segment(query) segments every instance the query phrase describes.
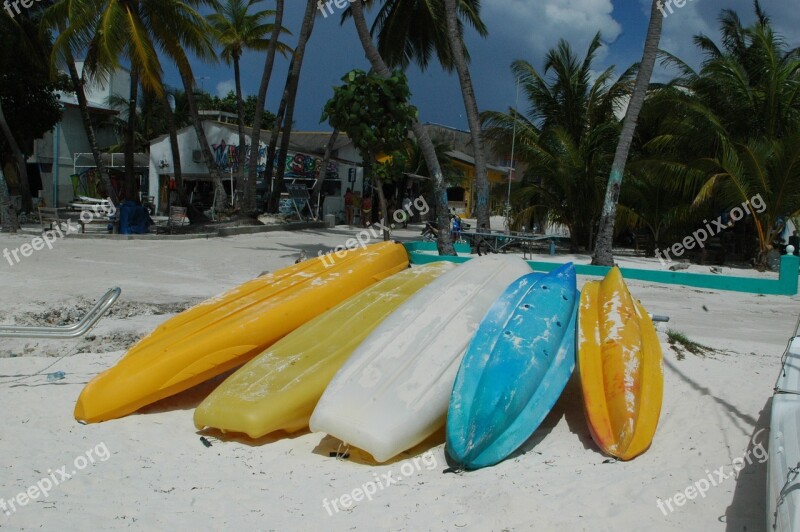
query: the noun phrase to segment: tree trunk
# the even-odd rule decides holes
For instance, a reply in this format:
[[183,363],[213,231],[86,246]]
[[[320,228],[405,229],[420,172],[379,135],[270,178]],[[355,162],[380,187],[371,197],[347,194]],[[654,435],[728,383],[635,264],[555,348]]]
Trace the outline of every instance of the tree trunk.
[[489,185],[487,169],[487,160],[483,140],[478,106],[464,48],[463,35],[459,34],[456,0],[445,0],[446,19],[449,44],[452,52],[453,61],[459,78],[474,151],[475,167],[476,205],[475,211],[478,227],[490,227],[489,206]]
[[244,113],[241,84],[239,59],[238,55],[234,55],[233,59],[235,78],[237,105],[239,142],[238,157],[238,166],[236,180],[236,189],[239,194],[239,200],[241,203],[246,171],[245,166],[247,151],[247,145],[245,133]]
[[[280,192],[276,192],[273,182],[275,163],[277,156],[278,139],[283,126],[283,122],[286,112],[291,74],[294,69],[295,60],[295,56],[293,55],[289,65],[284,91],[281,99],[271,133],[266,153],[266,163],[264,176],[269,194],[269,199],[266,209],[269,212],[276,212],[278,208]],[[281,164],[286,164],[284,159]]]
[[381,179],[375,174],[373,178],[374,185],[378,193],[381,213],[381,224],[383,227],[383,233],[384,241],[389,241],[390,237],[389,228],[393,222],[388,217],[388,209]]
[[220,205],[224,206],[227,202],[227,195],[222,184],[222,180],[221,173],[212,152],[201,121],[194,95],[194,79],[189,62],[185,59],[178,64],[178,68],[187,97],[188,104],[193,126],[198,139],[203,160],[208,169],[214,184],[216,198],[218,202],[216,206]]
[[[32,204],[30,190],[28,181],[25,157],[12,133],[0,105],[0,128],[11,150],[17,169],[17,173],[20,193],[22,197],[22,210],[29,213],[32,209]],[[0,161],[1,166],[3,161]],[[4,184],[7,188],[7,183]]]
[[276,5],[274,25],[268,50],[258,94],[251,137],[251,150],[250,165],[248,169],[248,178],[242,206],[242,211],[248,214],[256,214],[256,187],[262,122],[266,96],[274,64],[274,60],[279,40],[284,10],[284,0],[277,0]]
[[613,266],[614,262],[613,251],[613,240],[615,219],[622,180],[629,152],[637,125],[639,115],[644,103],[655,64],[663,23],[663,17],[659,10],[660,0],[652,0],[650,20],[644,48],[643,58],[638,71],[635,85],[626,114],[608,182],[592,264],[606,266]]
[[[449,214],[447,206],[447,192],[443,174],[437,157],[433,143],[427,131],[419,121],[416,119],[412,127],[419,144],[429,170],[432,174],[435,189],[437,218],[440,229],[437,239],[437,245],[440,255],[456,255],[449,230]],[[350,4],[353,17],[360,41],[367,57],[374,71],[385,78],[391,77],[391,73],[386,65],[372,40],[365,18],[361,2],[357,1]]]
[[177,127],[173,113],[167,97],[167,92],[162,92],[162,100],[167,116],[166,115],[173,163],[173,175],[176,183],[178,198],[180,205],[187,207],[187,215],[191,224],[196,224],[208,222],[208,219],[205,214],[191,204],[187,196],[182,175],[182,168],[178,138]]
[[106,191],[106,195],[117,207],[119,204],[119,198],[113,186],[107,169],[102,162],[101,155],[89,112],[87,99],[85,94],[84,87],[85,81],[78,74],[73,57],[71,52],[67,52],[66,60],[70,77],[77,99],[84,128],[92,154],[96,168],[100,175],[101,183]]
[[[313,32],[315,17],[319,0],[308,0],[299,38],[294,53],[293,66],[287,86],[288,91],[286,112],[283,121],[283,127],[279,149],[277,157],[279,162],[285,161],[288,152],[293,123],[293,119],[299,82],[306,46]],[[282,188],[286,165],[279,163],[275,181],[275,190],[279,192]],[[277,211],[277,198],[271,198],[271,202],[276,201],[274,210]]]
[[[2,214],[2,229],[7,232],[16,233],[19,226],[15,210],[11,202],[10,196],[6,180],[1,166],[0,168],[0,214]],[[0,102],[0,129],[2,129],[4,135],[8,140],[11,135],[10,128],[5,118],[2,107],[2,102]]]
[[333,149],[338,138],[339,132],[338,130],[334,130],[328,140],[321,165],[320,174],[312,190],[312,198],[316,201],[315,214],[315,218],[318,219],[325,213],[320,213],[320,203],[321,193],[327,173],[327,168],[331,158]]
[[128,104],[128,118],[125,133],[124,162],[125,166],[124,191],[125,200],[131,201],[135,199],[135,159],[134,155],[135,149],[135,139],[139,77],[138,71],[135,67],[131,69],[130,90],[130,98]]

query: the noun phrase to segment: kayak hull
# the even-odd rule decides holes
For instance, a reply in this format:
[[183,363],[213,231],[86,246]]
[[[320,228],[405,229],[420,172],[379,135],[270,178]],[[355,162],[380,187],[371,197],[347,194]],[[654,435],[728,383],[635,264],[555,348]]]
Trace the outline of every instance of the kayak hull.
[[408,269],[379,282],[297,329],[246,364],[223,382],[195,409],[194,420],[197,429],[211,428],[246,434],[253,439],[280,430],[290,433],[306,428],[313,410],[326,387],[342,365],[364,339],[389,315],[412,295],[443,274],[456,268],[455,264],[443,261],[416,268]]
[[134,412],[142,407],[185,390],[243,364],[297,327],[375,283],[408,267],[408,256],[400,244],[386,242],[344,252],[337,256],[316,257],[242,284],[220,296],[208,300],[168,320],[132,347],[115,366],[95,377],[82,391],[75,407],[75,419],[88,423],[114,419]]
[[449,399],[460,361],[481,319],[510,283],[531,270],[520,258],[505,256],[476,257],[433,282],[412,297],[372,332],[340,370],[325,391],[310,420],[310,429],[315,432],[324,432],[370,453],[376,461],[383,462],[420,443],[444,426]]
[[473,470],[497,464],[519,448],[536,430],[555,404],[566,386],[575,367],[575,323],[577,308],[576,271],[571,263],[547,275],[529,274],[514,282],[497,301],[481,323],[461,363],[451,397],[447,423],[447,452],[458,468]]
[[612,268],[603,280],[590,282],[585,285],[580,298],[578,352],[577,358],[586,416],[593,439],[603,452],[623,460],[630,460],[646,451],[652,443],[660,416],[663,393],[663,357],[660,344],[652,321],[642,305],[631,296],[618,268]]

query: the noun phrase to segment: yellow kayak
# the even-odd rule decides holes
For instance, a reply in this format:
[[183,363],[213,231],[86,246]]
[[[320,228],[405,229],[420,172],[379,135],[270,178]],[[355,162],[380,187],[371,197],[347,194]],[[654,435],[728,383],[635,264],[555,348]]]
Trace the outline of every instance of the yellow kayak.
[[219,296],[208,300],[168,320],[139,342],[113,367],[97,376],[85,386],[77,402],[74,414],[77,420],[89,423],[114,419],[132,413],[144,406],[187,389],[243,364],[298,327],[379,281],[408,268],[408,256],[403,246],[393,242],[383,242],[362,248],[311,259],[250,281]]
[[330,381],[356,348],[383,320],[412,295],[441,275],[455,268],[455,263],[439,262],[404,271],[382,281],[363,291],[326,313],[300,327],[241,368],[227,379],[199,405],[195,412],[194,419],[197,429],[214,428],[227,432],[245,433],[253,439],[280,430],[290,433],[306,428],[315,406]]
[[660,415],[663,392],[663,364],[661,347],[652,321],[640,303],[632,298],[618,268],[612,268],[603,281],[589,282],[584,286],[580,301],[578,351],[577,361],[583,393],[586,415],[593,439],[604,452],[623,460],[633,459],[648,449],[654,436]]

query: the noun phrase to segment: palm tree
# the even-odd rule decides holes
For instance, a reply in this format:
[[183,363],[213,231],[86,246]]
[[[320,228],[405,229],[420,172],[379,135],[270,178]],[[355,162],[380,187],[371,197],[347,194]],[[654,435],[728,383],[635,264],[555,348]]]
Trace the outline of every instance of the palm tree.
[[[0,168],[0,213],[3,221],[2,226],[3,230],[7,232],[16,233],[19,226],[15,210],[11,202],[9,191],[2,168]],[[0,128],[7,140],[14,142],[12,134],[2,109],[2,102],[0,102]]]
[[[440,228],[449,227],[449,214],[447,204],[447,192],[444,178],[434,145],[427,131],[418,120],[413,123],[413,132],[419,143],[432,178],[434,182],[436,201],[437,220]],[[357,1],[351,4],[351,10],[358,35],[367,57],[374,71],[385,78],[389,78],[391,73],[371,38],[364,14],[361,2]],[[449,231],[440,231],[437,239],[439,254],[444,255],[456,255]]]
[[613,266],[613,248],[614,225],[621,186],[627,160],[640,113],[648,91],[657,56],[664,16],[659,12],[662,7],[660,0],[652,0],[650,19],[641,65],[638,70],[636,81],[623,124],[608,182],[598,234],[597,243],[592,263],[596,265]]
[[778,218],[791,215],[799,208],[793,188],[791,165],[798,150],[796,142],[800,124],[800,100],[797,96],[800,83],[800,48],[790,49],[782,37],[774,32],[769,18],[756,0],[755,5],[756,22],[746,28],[733,10],[723,10],[720,18],[721,48],[703,34],[694,38],[705,57],[699,73],[673,55],[665,54],[666,62],[677,67],[681,75],[670,83],[675,89],[670,92],[671,119],[666,121],[661,136],[653,140],[667,154],[679,158],[693,172],[686,177],[700,190],[693,205],[695,209],[713,200],[719,207],[731,209],[757,195],[768,202],[768,210],[752,219],[760,243],[755,265],[765,266],[767,253],[772,249]]
[[601,41],[597,33],[583,59],[578,58],[568,43],[563,40],[547,53],[543,75],[527,62],[520,60],[512,63],[512,70],[528,100],[529,113],[525,115],[514,109],[509,112],[482,112],[485,133],[497,153],[509,153],[515,135],[518,160],[528,167],[522,186],[516,191],[515,202],[524,205],[523,210],[517,217],[516,225],[528,225],[531,215],[546,218],[570,228],[573,250],[580,246],[592,249],[594,229],[602,208],[602,188],[611,165],[611,157],[619,132],[619,123],[613,111],[626,94],[632,73],[630,69],[614,81],[614,67],[610,67],[595,77],[593,66]]
[[279,110],[269,147],[266,174],[267,184],[270,185],[274,164],[273,156],[275,143],[278,139],[276,132],[278,125],[282,123],[282,132],[280,136],[280,144],[277,154],[277,172],[270,188],[271,192],[268,210],[272,212],[277,212],[285,171],[285,162],[288,152],[300,75],[305,53],[305,49],[313,31],[316,12],[318,8],[316,0],[307,0],[306,8],[297,45],[294,50],[280,107],[283,108],[283,112]]
[[74,57],[75,49],[82,40],[76,38],[76,27],[68,25],[70,20],[86,20],[90,18],[90,14],[86,10],[88,3],[77,0],[59,0],[47,8],[42,19],[43,28],[59,30],[59,37],[52,49],[50,61],[51,69],[55,71],[58,66],[65,66],[69,75],[77,101],[83,125],[94,162],[107,196],[115,205],[119,205],[119,198],[112,184],[108,170],[102,162],[101,154],[92,121],[84,88],[88,80],[88,69],[84,68],[81,75],[78,73]]
[[[157,49],[178,65],[184,83],[192,80],[185,49],[201,57],[208,55],[211,45],[208,27],[204,18],[194,9],[203,2],[199,0],[142,0],[135,2],[128,0],[93,0],[85,2],[73,2],[52,14],[52,21],[65,29],[53,45],[60,52],[87,49],[87,60],[84,68],[89,68],[89,75],[97,75],[120,66],[120,59],[127,59],[131,66],[131,93],[128,108],[129,123],[126,133],[126,187],[129,194],[133,185],[133,146],[135,137],[136,105],[139,85],[160,95],[162,91],[162,68]],[[198,134],[213,176],[219,181],[219,172],[215,174],[211,152],[204,134]],[[195,112],[192,116],[199,125],[199,115]]]
[[[242,193],[244,189],[246,151],[244,113],[241,83],[240,66],[240,58],[245,50],[254,50],[265,51],[269,49],[270,43],[266,36],[272,33],[273,25],[266,22],[266,19],[275,15],[275,11],[267,10],[250,13],[249,8],[261,0],[228,0],[220,7],[219,11],[208,16],[209,23],[214,32],[215,40],[223,46],[220,56],[227,64],[233,64],[235,78],[239,136],[240,142],[237,182],[236,188]],[[290,50],[284,43],[278,43],[278,50],[284,53]]]
[[[409,0],[384,0],[371,30],[373,34],[377,33],[378,51],[389,68],[406,68],[414,61],[423,71],[429,66],[431,58],[435,52],[439,62],[446,71],[456,70],[461,86],[475,156],[477,200],[476,211],[479,226],[484,225],[489,226],[487,161],[477,104],[468,67],[469,55],[463,41],[464,22],[468,23],[484,38],[489,32],[480,17],[480,0],[443,0],[431,1]],[[343,15],[343,20],[351,15],[351,7]],[[372,7],[374,0],[368,0],[365,5]]]
[[467,61],[463,37],[459,24],[456,0],[444,0],[445,6],[447,33],[454,65],[458,74],[473,145],[475,161],[476,185],[476,214],[478,227],[490,227],[488,202],[489,196],[489,187],[486,154],[484,148],[478,106]]
[[248,177],[244,199],[242,203],[242,211],[248,214],[256,214],[256,186],[261,132],[266,96],[269,85],[274,64],[275,55],[278,48],[284,10],[284,0],[276,0],[275,16],[267,54],[257,97],[257,101],[251,137],[251,163],[248,169]]

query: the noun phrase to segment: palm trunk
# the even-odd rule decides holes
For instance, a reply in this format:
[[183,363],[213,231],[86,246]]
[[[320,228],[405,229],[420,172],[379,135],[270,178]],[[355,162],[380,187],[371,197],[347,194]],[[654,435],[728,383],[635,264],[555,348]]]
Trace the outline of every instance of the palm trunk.
[[[267,207],[267,212],[276,212],[278,208],[280,193],[279,189],[273,185],[273,178],[278,146],[278,141],[283,125],[286,112],[291,74],[294,69],[295,57],[293,56],[290,62],[284,89],[270,136],[266,154],[265,178],[267,187],[269,191],[269,201]],[[286,164],[284,159],[280,164]]]
[[319,177],[313,188],[312,195],[316,202],[316,219],[318,219],[325,213],[320,213],[320,201],[321,193],[327,173],[327,168],[332,156],[333,149],[338,138],[339,132],[338,130],[334,130],[328,140],[321,165]]
[[489,208],[489,186],[486,154],[483,141],[478,106],[464,48],[463,35],[459,34],[456,0],[445,0],[445,7],[448,38],[454,63],[459,79],[474,150],[476,190],[476,215],[478,227],[490,227]]
[[22,210],[29,213],[32,209],[32,204],[30,190],[28,181],[25,157],[20,148],[8,124],[1,107],[0,108],[0,128],[11,150],[17,169],[17,174],[19,185],[19,190],[22,197]]
[[241,210],[248,214],[256,214],[256,194],[257,170],[259,159],[261,128],[266,96],[274,64],[274,60],[279,40],[284,10],[284,0],[276,0],[276,11],[273,29],[258,94],[251,137],[251,163],[248,169],[248,178]]
[[377,175],[373,175],[373,179],[374,185],[377,190],[379,199],[381,214],[381,224],[383,227],[383,233],[384,241],[389,241],[390,239],[389,227],[393,222],[388,217],[388,208],[383,188],[383,184],[381,180]]
[[650,22],[645,43],[642,62],[638,71],[635,85],[627,111],[608,182],[592,264],[606,266],[613,266],[614,261],[613,252],[613,239],[615,219],[623,175],[639,116],[645,100],[654,68],[663,24],[663,17],[659,10],[660,4],[659,0],[652,0]]
[[[299,81],[306,47],[313,31],[318,0],[308,0],[299,38],[294,53],[294,60],[288,83],[287,107],[283,122],[283,129],[280,141],[280,146],[277,157],[279,162],[285,161],[288,153]],[[278,164],[275,182],[275,189],[278,193],[282,189],[286,165]],[[277,211],[277,197],[271,198],[271,203],[275,201],[275,211]]]
[[[11,202],[10,196],[6,180],[2,169],[0,166],[0,214],[2,214],[2,228],[5,232],[16,233],[19,226],[16,213]],[[2,102],[0,102],[0,127],[7,141],[13,138],[11,134],[10,128],[5,118],[2,107]]]
[[239,142],[238,159],[238,170],[236,180],[236,190],[239,191],[241,202],[241,196],[244,186],[246,169],[245,164],[247,152],[247,146],[245,132],[244,113],[241,84],[239,57],[235,53],[233,59],[235,78],[237,105]]
[[113,186],[107,169],[103,164],[93,125],[92,126],[91,117],[89,113],[88,104],[84,89],[84,80],[79,76],[71,53],[68,53],[66,60],[70,77],[76,96],[84,128],[97,171],[99,172],[102,186],[106,191],[106,195],[115,205],[119,205],[119,198]]
[[216,197],[219,202],[217,205],[224,206],[227,202],[227,195],[222,184],[222,179],[221,174],[211,150],[207,137],[205,133],[194,96],[194,80],[190,65],[187,59],[183,58],[178,67],[184,89],[187,95],[188,104],[193,126],[198,139],[203,160],[208,169],[214,184]]
[[0,215],[2,215],[2,230],[11,233],[16,233],[19,226],[17,217],[11,201],[10,196],[4,174],[0,167]]
[[130,98],[128,104],[128,116],[125,134],[124,159],[125,168],[124,189],[124,195],[126,200],[134,200],[135,196],[135,159],[134,155],[135,149],[135,139],[139,77],[138,71],[135,67],[131,69],[130,90]]
[[165,109],[171,149],[173,165],[173,173],[176,183],[178,198],[181,205],[187,207],[187,215],[191,224],[197,224],[207,222],[208,218],[198,209],[191,204],[187,196],[182,175],[182,168],[178,138],[177,127],[174,115],[168,100],[166,90],[162,95],[162,101]]
[[[440,255],[456,255],[448,228],[449,222],[447,203],[447,192],[443,174],[436,154],[434,145],[427,131],[419,121],[416,119],[412,127],[419,144],[428,168],[433,177],[436,199],[437,221],[441,229],[438,234],[437,245]],[[385,78],[389,78],[391,74],[372,40],[364,15],[363,6],[359,0],[350,4],[357,32],[366,56],[374,71]]]

